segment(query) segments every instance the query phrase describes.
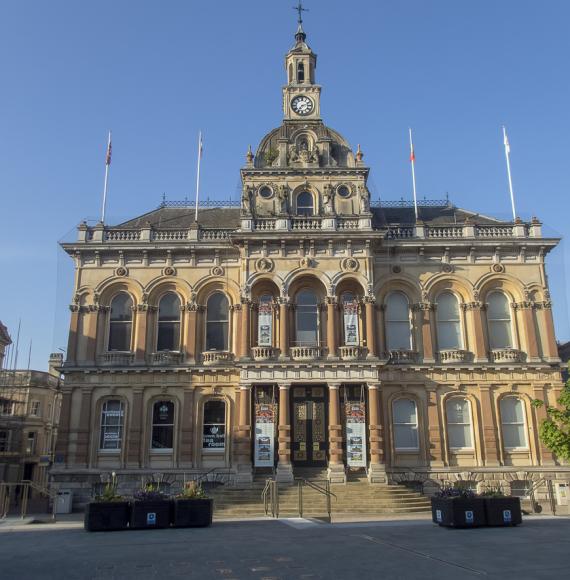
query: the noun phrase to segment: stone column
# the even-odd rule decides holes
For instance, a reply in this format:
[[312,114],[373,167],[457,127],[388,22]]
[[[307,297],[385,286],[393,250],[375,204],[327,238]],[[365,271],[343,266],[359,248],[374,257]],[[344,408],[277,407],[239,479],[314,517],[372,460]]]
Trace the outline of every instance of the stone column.
[[346,483],[346,478],[344,466],[342,458],[342,430],[340,404],[340,384],[329,384],[329,430],[329,458],[328,477],[331,483]]
[[69,456],[69,443],[71,416],[73,388],[64,386],[62,388],[62,399],[59,424],[57,434],[57,438],[55,448],[55,462],[56,466],[63,464],[71,464]]
[[384,319],[385,309],[385,304],[381,304],[376,307],[377,316],[376,319],[376,323],[378,331],[377,335],[378,337],[378,342],[377,351],[379,357],[384,358],[385,354],[387,350],[385,338],[385,323]]
[[77,350],[78,340],[79,318],[81,315],[80,308],[76,303],[69,306],[71,311],[70,324],[70,328],[68,337],[67,356],[66,362],[73,365],[76,364]]
[[536,434],[535,439],[537,446],[537,454],[540,459],[540,464],[543,466],[551,466],[555,465],[554,456],[552,452],[543,444],[539,436],[539,429],[543,421],[547,419],[547,412],[545,406],[548,405],[548,399],[546,395],[545,388],[541,386],[534,386],[533,393],[534,398],[545,402],[544,406],[534,408],[535,420],[533,422],[533,430]]
[[281,384],[279,387],[279,401],[278,454],[278,461],[276,477],[277,481],[288,483],[292,483],[294,479],[291,460],[291,438],[290,409],[290,384]]
[[499,466],[501,454],[497,434],[499,426],[499,422],[495,412],[495,400],[492,386],[479,386],[480,395],[484,456],[484,462],[485,466]]
[[441,419],[439,404],[439,395],[436,388],[426,388],[428,397],[427,403],[428,407],[428,459],[430,467],[443,467],[442,446]]
[[372,296],[367,296],[364,298],[365,306],[366,332],[366,340],[368,351],[368,358],[377,358],[378,355],[376,343],[376,332],[375,309],[375,298]]
[[[135,341],[135,362],[138,364],[145,364],[147,351],[147,328],[150,316],[152,316],[154,309],[147,304],[138,304],[136,311],[135,330],[136,328]],[[153,345],[150,350],[154,353],[156,345]]]
[[280,358],[289,358],[289,304],[287,298],[279,298],[279,338]]
[[326,296],[327,312],[327,335],[328,359],[334,359],[338,358],[337,323],[337,300],[335,296]]
[[420,329],[423,349],[423,363],[431,363],[435,362],[433,338],[432,337],[432,314],[434,310],[434,305],[428,302],[415,303],[413,308],[416,314],[416,322],[415,327]]
[[515,313],[520,313],[523,322],[522,326],[524,330],[524,334],[527,354],[529,362],[539,362],[539,358],[538,343],[533,308],[533,303],[529,302],[513,303]]
[[185,348],[185,358],[186,362],[194,363],[199,358],[197,355],[197,319],[198,305],[194,302],[188,302],[185,307],[186,318],[185,325],[185,338],[184,342]]
[[105,327],[106,317],[109,307],[96,305],[88,306],[89,312],[85,314],[84,327],[84,331],[86,339],[86,361],[95,365],[97,358],[98,343],[102,349],[106,350],[108,345],[104,344],[106,336]]
[[248,299],[242,298],[241,303],[240,341],[239,345],[240,347],[238,354],[240,360],[250,360],[250,319],[251,303]]
[[251,483],[253,480],[251,455],[252,451],[251,447],[252,439],[251,402],[251,397],[252,385],[241,385],[240,388],[238,418],[237,435],[237,481],[240,483]]
[[77,430],[75,456],[74,464],[78,466],[89,467],[89,452],[91,428],[91,414],[92,394],[93,390],[92,387],[83,387],[80,389],[81,397],[79,423]]
[[368,476],[370,483],[387,483],[385,463],[384,440],[384,425],[380,401],[380,384],[368,384],[368,409],[370,454],[371,458],[368,472]]
[[488,360],[488,356],[486,346],[486,336],[484,318],[485,305],[478,301],[462,304],[462,308],[467,314],[467,318],[468,324],[471,328],[471,332],[467,332],[468,338],[468,343],[465,347],[470,349],[474,353],[475,362],[484,362]]
[[549,362],[555,362],[559,360],[558,350],[555,335],[554,324],[551,309],[552,305],[549,299],[543,302],[539,302],[534,305],[537,310],[537,315],[541,317],[543,322],[542,326],[545,330],[545,338],[541,341],[543,345],[543,355]]
[[143,464],[141,457],[143,401],[143,397],[144,389],[140,387],[135,387],[132,391],[132,407],[130,410],[130,426],[128,432],[128,436],[126,448],[126,460],[127,468],[140,468]]
[[183,397],[179,454],[179,466],[183,468],[193,468],[193,432],[196,421],[194,415],[194,388],[191,386],[184,386]]

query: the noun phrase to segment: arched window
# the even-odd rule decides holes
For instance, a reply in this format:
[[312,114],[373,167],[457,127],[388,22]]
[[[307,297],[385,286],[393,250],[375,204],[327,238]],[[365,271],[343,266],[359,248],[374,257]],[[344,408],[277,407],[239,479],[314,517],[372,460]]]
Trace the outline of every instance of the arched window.
[[111,303],[109,332],[108,351],[131,351],[132,316],[133,301],[126,292],[121,292],[114,297]]
[[204,404],[203,421],[203,439],[202,446],[204,450],[213,451],[221,451],[225,450],[226,409],[226,405],[224,401],[220,400],[209,400]]
[[258,305],[258,346],[272,346],[273,342],[273,298],[270,294],[265,294],[260,297]]
[[412,400],[403,398],[393,401],[393,412],[394,446],[396,450],[419,450],[417,409],[416,403]]
[[510,307],[507,296],[501,292],[492,292],[488,297],[487,316],[489,335],[490,349],[513,348],[512,331],[512,325]]
[[169,292],[162,297],[159,303],[158,318],[157,351],[175,351],[179,350],[180,344],[180,299],[176,294]]
[[410,315],[409,314],[409,304],[407,296],[400,292],[394,292],[388,295],[386,302],[385,314],[386,334],[387,346],[388,350],[412,350]]
[[298,83],[303,83],[305,80],[305,68],[304,63],[300,62],[299,62],[297,66],[297,79]]
[[507,449],[527,448],[527,443],[525,421],[525,415],[523,403],[520,398],[509,396],[501,399],[500,404],[502,431],[504,447]]
[[229,305],[226,296],[220,293],[214,293],[209,298],[207,302],[206,337],[206,350],[216,350],[223,351],[228,350],[228,335]]
[[152,421],[152,427],[151,448],[155,450],[160,449],[166,449],[170,450],[173,448],[174,430],[174,402],[166,400],[157,401],[153,404]]
[[120,450],[122,446],[124,422],[124,403],[120,400],[108,400],[103,403],[101,412],[100,433],[100,439],[99,450]]
[[358,303],[354,294],[350,292],[346,292],[342,294],[341,300],[343,315],[343,331],[344,345],[349,346],[359,345],[358,307]]
[[297,294],[296,303],[296,344],[299,346],[315,346],[319,344],[319,312],[317,296],[312,290],[303,290]]
[[297,214],[305,216],[314,216],[314,200],[312,194],[306,191],[300,193],[297,197]]
[[470,406],[469,402],[466,398],[454,397],[447,400],[446,405],[447,428],[448,444],[450,449],[472,449],[473,447]]
[[463,343],[461,333],[461,327],[459,302],[456,296],[448,291],[439,295],[437,299],[437,308],[436,313],[438,344],[440,350],[453,349],[462,349]]

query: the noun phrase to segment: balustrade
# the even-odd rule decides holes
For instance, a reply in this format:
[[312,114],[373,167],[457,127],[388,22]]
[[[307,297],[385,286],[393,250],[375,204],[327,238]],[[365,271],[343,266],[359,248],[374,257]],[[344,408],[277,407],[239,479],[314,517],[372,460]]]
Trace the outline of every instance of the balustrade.
[[134,360],[134,353],[130,352],[109,352],[98,356],[97,359],[99,365],[106,366],[126,366],[132,364]]
[[290,349],[290,355],[293,360],[302,361],[307,361],[320,359],[324,356],[325,352],[325,347],[319,346],[291,346]]
[[517,363],[524,362],[525,354],[519,350],[508,348],[503,349],[495,349],[491,350],[490,354],[490,358],[492,362],[501,363]]
[[105,230],[104,235],[105,241],[139,241],[141,237],[141,233],[140,230],[127,230],[123,229],[119,230],[112,229],[114,230]]
[[358,346],[354,345],[350,346],[339,346],[340,359],[349,361],[352,360],[361,360],[366,358],[367,352],[366,347]]
[[278,349],[268,346],[255,346],[251,348],[252,358],[256,361],[264,361],[271,360],[276,358],[278,354]]
[[427,238],[463,238],[463,226],[439,226],[437,227],[431,227],[427,228]]
[[513,237],[514,233],[513,226],[508,225],[504,226],[497,226],[494,225],[490,226],[476,226],[476,237],[493,238],[498,238]]
[[153,353],[148,356],[148,360],[149,364],[156,365],[166,365],[179,364],[182,360],[182,355],[180,352],[170,351],[163,351],[159,352]]
[[439,351],[439,358],[441,363],[447,363],[468,362],[471,354],[467,351],[459,349],[447,349]]
[[188,230],[155,230],[152,234],[152,239],[156,241],[168,241],[187,240],[189,236]]
[[292,230],[297,231],[305,231],[320,230],[322,227],[322,222],[320,218],[301,218],[297,217],[291,219],[291,226]]
[[234,357],[233,353],[226,351],[207,351],[202,353],[203,361],[203,365],[214,365],[219,364],[228,363],[233,361]]
[[270,231],[276,229],[276,219],[255,219],[255,230],[262,231]]
[[418,354],[416,351],[410,350],[391,350],[385,353],[385,358],[389,358],[392,363],[396,364],[413,363],[417,362]]

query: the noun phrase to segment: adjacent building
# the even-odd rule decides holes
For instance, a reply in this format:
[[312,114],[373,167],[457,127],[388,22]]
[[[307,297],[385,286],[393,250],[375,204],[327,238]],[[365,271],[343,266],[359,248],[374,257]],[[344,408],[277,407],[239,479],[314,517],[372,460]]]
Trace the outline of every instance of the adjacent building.
[[548,478],[567,478],[568,470],[540,442],[537,429],[545,411],[530,404],[537,397],[553,404],[563,387],[545,267],[546,256],[560,241],[543,235],[539,220],[506,222],[444,202],[422,202],[417,220],[412,204],[371,200],[364,154],[322,121],[321,87],[316,80],[317,59],[300,24],[285,62],[286,83],[283,89],[283,122],[262,139],[255,153],[249,148],[242,171],[242,202],[200,208],[196,222],[193,208],[182,202],[164,202],[157,209],[117,226],[80,224],[76,242],[62,244],[76,267],[59,434],[52,475],[59,484],[75,488],[77,498],[86,497],[103,472],[115,471],[126,481],[159,471],[180,478],[217,469],[229,472],[235,485],[249,485],[257,473],[272,471],[281,482],[291,482],[299,469],[324,469],[332,482],[343,483],[351,470],[365,471],[371,484],[408,481],[454,482],[461,478],[479,486],[500,484],[514,490]]
[[7,349],[12,342],[7,329],[5,325],[0,321],[0,370],[4,367],[6,352]]

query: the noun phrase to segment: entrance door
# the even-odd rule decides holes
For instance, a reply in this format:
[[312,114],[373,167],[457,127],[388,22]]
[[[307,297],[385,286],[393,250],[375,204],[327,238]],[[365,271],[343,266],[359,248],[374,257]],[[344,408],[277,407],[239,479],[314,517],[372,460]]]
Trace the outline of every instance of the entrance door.
[[295,386],[292,390],[292,410],[293,424],[292,459],[294,464],[300,466],[326,466],[327,451],[328,447],[327,436],[326,392],[324,387],[303,387]]

